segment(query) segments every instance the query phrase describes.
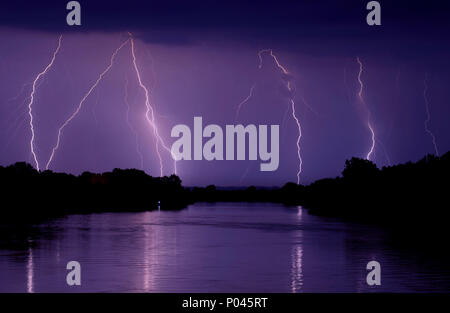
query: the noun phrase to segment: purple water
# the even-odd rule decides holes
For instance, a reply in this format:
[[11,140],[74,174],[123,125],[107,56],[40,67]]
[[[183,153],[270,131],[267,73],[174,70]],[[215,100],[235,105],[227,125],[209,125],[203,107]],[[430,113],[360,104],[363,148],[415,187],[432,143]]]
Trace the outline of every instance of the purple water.
[[[39,234],[30,239],[34,244],[29,248],[18,250],[0,250],[0,292],[378,292],[395,292],[450,291],[450,272],[448,264],[438,259],[429,258],[409,249],[402,249],[392,243],[388,233],[380,228],[309,215],[305,209],[271,204],[218,204],[195,204],[184,210],[175,212],[112,213],[69,216],[38,225]],[[66,264],[73,259],[81,264],[81,286],[70,287],[66,283]],[[368,286],[366,282],[366,264],[374,259],[381,264],[381,286]]]

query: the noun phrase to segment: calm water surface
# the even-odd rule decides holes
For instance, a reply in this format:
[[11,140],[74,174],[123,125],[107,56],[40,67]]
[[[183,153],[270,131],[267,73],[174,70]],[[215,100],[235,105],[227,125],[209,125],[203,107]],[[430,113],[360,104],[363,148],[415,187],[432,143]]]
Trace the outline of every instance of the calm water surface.
[[[335,219],[312,216],[305,209],[269,204],[219,204],[197,204],[178,212],[111,213],[83,215],[72,215],[36,226],[37,234],[29,237],[30,247],[22,249],[0,249],[0,292],[362,292],[382,291],[397,292],[450,291],[450,266],[441,260],[424,257],[414,251],[402,249],[392,243],[387,233],[378,227],[349,223]],[[78,287],[66,286],[66,263],[73,260],[80,262],[82,270],[82,285]],[[366,265],[371,259],[381,263],[382,286],[370,287],[366,285]]]

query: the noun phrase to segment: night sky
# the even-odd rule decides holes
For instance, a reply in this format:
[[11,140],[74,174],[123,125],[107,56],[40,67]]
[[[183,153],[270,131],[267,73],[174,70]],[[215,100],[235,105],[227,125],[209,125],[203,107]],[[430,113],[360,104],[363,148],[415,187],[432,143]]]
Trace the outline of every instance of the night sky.
[[[347,158],[366,157],[371,145],[371,134],[367,126],[368,113],[377,138],[371,159],[379,166],[418,160],[435,149],[425,123],[436,139],[436,145],[440,154],[450,151],[450,61],[449,1],[380,1],[382,26],[367,26],[367,1],[82,1],[82,25],[70,27],[66,25],[66,1],[55,1],[11,1],[0,4],[0,162],[4,166],[19,161],[26,161],[35,166],[30,149],[30,121],[28,110],[33,80],[49,63],[62,35],[61,46],[52,67],[37,83],[33,104],[35,139],[34,145],[39,163],[44,167],[56,142],[58,129],[75,110],[83,97],[107,66],[114,51],[129,38],[127,32],[133,33],[136,57],[143,83],[148,88],[160,135],[169,147],[175,140],[169,136],[173,126],[183,123],[193,128],[193,116],[203,116],[203,124],[235,124],[236,109],[254,87],[252,96],[241,108],[237,122],[245,124],[280,124],[280,165],[276,172],[259,172],[260,161],[178,161],[178,174],[186,185],[214,184],[223,186],[256,185],[274,186],[297,180],[298,157],[296,144],[298,128],[289,111],[289,100],[293,98],[302,130],[300,145],[303,164],[300,182],[307,185],[317,179],[339,175]],[[50,166],[51,170],[79,174],[85,171],[101,172],[119,168],[141,168],[140,150],[143,157],[143,169],[154,177],[160,174],[153,133],[145,118],[145,97],[133,67],[130,41],[117,53],[112,67],[85,101],[79,113],[63,131],[60,145]],[[284,76],[269,53],[262,54],[262,67],[258,68],[258,51],[269,48],[290,74]],[[173,172],[171,155],[161,149],[165,176]],[[358,96],[359,89],[357,56],[362,61],[363,103]],[[290,92],[286,82],[293,86]]]

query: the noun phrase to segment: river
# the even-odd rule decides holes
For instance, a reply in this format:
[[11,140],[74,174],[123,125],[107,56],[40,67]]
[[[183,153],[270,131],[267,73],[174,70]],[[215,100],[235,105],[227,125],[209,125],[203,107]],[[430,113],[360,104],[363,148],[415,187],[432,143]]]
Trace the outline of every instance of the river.
[[[450,265],[437,258],[429,258],[413,249],[399,248],[387,231],[377,227],[310,215],[305,209],[272,204],[224,203],[200,203],[179,211],[158,211],[135,213],[110,213],[79,215],[71,215],[37,225],[27,240],[29,245],[22,249],[0,248],[0,292],[415,292],[436,291],[441,292],[450,290]],[[374,260],[381,264],[381,286],[368,286],[366,282],[367,263]],[[81,266],[81,286],[68,286],[66,282],[68,261],[78,261]]]

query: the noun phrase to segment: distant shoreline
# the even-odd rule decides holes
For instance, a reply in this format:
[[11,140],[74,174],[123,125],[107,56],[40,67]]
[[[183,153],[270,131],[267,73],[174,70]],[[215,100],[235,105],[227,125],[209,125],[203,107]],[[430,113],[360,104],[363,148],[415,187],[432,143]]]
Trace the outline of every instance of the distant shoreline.
[[428,216],[447,218],[449,212],[440,205],[446,202],[446,196],[450,186],[450,151],[440,157],[429,155],[414,163],[410,162],[380,169],[371,161],[355,158],[346,161],[345,167],[340,177],[319,180],[307,186],[287,182],[283,187],[250,187],[236,189],[211,185],[206,187],[183,187],[179,177],[175,175],[167,177],[153,177],[140,170],[130,169],[117,169],[101,174],[86,172],[78,176],[50,171],[38,172],[29,164],[21,162],[5,167],[0,167],[0,180],[3,199],[8,205],[2,205],[2,215],[7,220],[30,220],[76,213],[119,212],[130,212],[156,210],[179,210],[198,202],[262,202],[304,206],[313,214],[340,217],[390,224],[401,221],[414,222],[418,208],[430,207]]

